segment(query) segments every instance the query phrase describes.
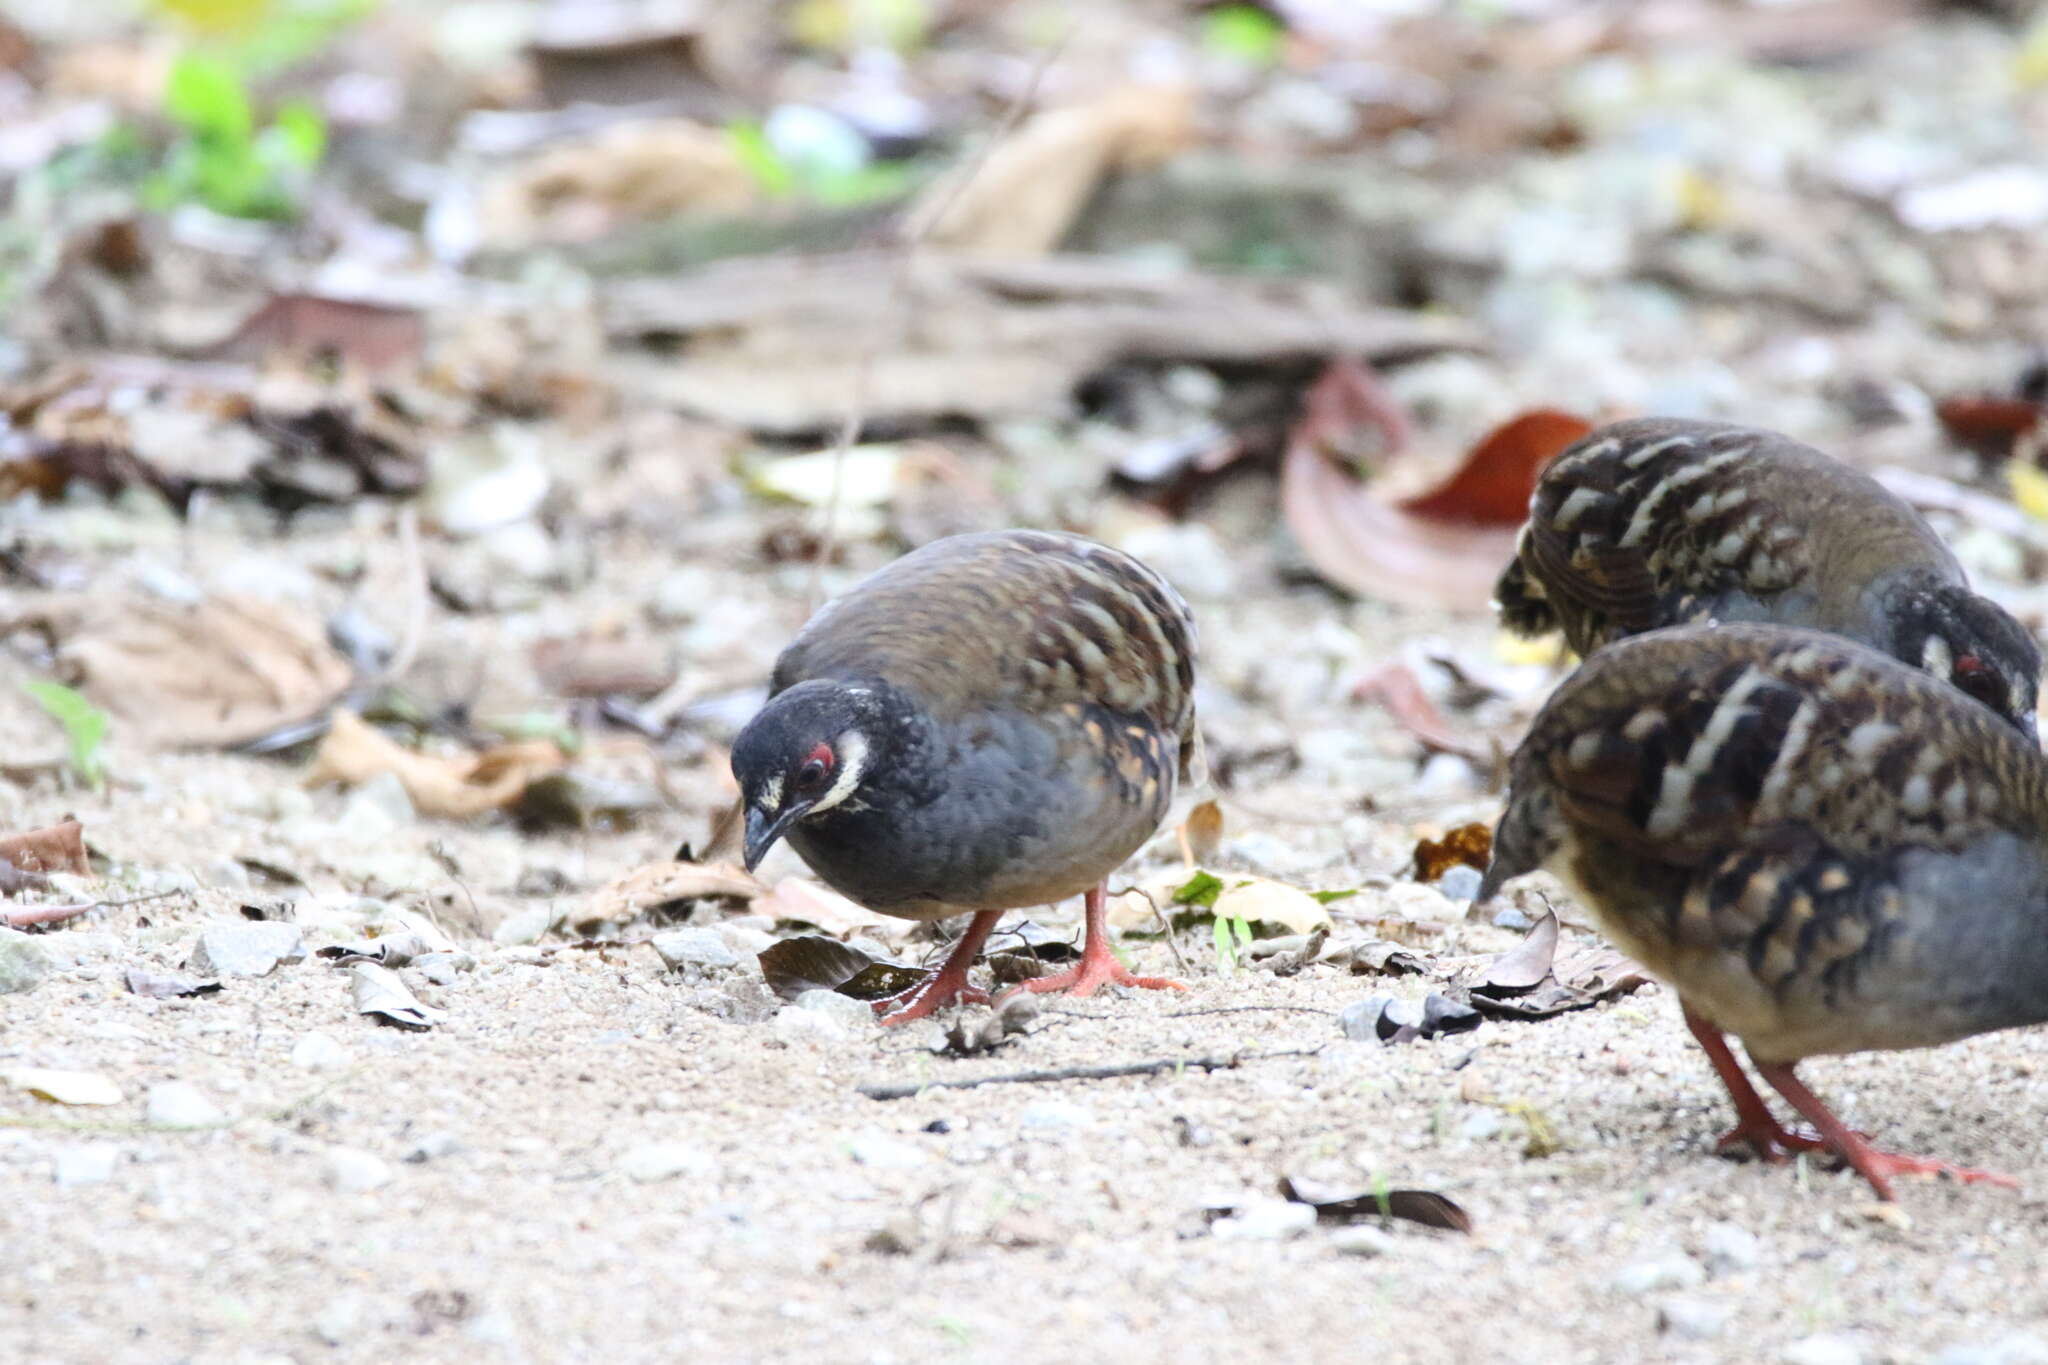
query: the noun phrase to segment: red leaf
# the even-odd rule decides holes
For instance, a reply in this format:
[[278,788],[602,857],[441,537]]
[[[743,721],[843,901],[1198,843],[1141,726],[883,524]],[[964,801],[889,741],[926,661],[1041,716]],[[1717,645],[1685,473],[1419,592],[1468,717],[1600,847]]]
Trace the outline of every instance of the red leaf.
[[1984,395],[1950,398],[1939,403],[1935,411],[1952,438],[1987,460],[2002,461],[2019,453],[2023,442],[2048,435],[2048,404],[2017,398]]
[[1459,469],[1436,488],[1400,502],[1401,509],[1431,518],[1490,526],[1518,526],[1524,518],[1540,472],[1558,454],[1593,430],[1590,422],[1555,409],[1535,409],[1523,413],[1498,426],[1474,446]]

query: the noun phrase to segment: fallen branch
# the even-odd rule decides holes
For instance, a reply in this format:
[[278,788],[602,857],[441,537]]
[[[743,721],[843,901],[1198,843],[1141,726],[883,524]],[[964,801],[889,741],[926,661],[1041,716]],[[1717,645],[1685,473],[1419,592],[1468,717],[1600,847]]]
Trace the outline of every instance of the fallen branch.
[[1224,1057],[1173,1058],[1121,1064],[1043,1069],[993,1075],[969,1079],[883,1083],[858,1086],[858,1093],[873,1100],[882,1101],[910,1098],[932,1089],[968,1089],[988,1085],[1108,1079],[1178,1072],[1193,1069],[1205,1072],[1235,1068],[1247,1062],[1318,1055],[1323,1049],[1317,1048],[1234,1054]]
[[46,926],[65,922],[100,908],[120,908],[165,898],[176,893],[165,891],[119,901],[96,901],[56,905],[33,906],[16,909],[0,909],[0,927],[19,929],[35,926]]

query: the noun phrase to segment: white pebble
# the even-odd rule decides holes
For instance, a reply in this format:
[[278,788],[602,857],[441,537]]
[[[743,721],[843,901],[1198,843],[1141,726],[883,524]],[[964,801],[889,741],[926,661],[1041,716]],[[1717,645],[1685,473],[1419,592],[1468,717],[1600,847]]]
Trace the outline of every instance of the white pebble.
[[394,1177],[394,1169],[383,1158],[362,1149],[344,1146],[329,1147],[326,1154],[325,1179],[327,1184],[340,1193],[351,1194],[371,1192],[389,1183]]
[[171,1081],[157,1084],[148,1089],[145,1110],[145,1120],[150,1126],[173,1129],[196,1129],[216,1126],[226,1122],[226,1114],[195,1086],[185,1082]]

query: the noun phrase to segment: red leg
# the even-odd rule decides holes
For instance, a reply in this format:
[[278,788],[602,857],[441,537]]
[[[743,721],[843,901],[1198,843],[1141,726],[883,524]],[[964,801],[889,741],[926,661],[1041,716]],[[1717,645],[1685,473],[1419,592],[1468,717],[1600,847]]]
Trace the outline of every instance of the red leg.
[[873,1003],[878,1014],[900,1005],[880,1021],[885,1026],[897,1025],[928,1016],[943,1006],[956,1002],[988,1004],[990,998],[987,992],[969,984],[968,972],[1001,916],[1001,910],[976,912],[965,931],[936,973],[919,984],[897,995]]
[[1717,1139],[1716,1151],[1727,1152],[1742,1145],[1752,1149],[1765,1162],[1787,1161],[1795,1151],[1824,1150],[1830,1145],[1819,1134],[1782,1128],[1752,1085],[1717,1026],[1681,1002],[1685,1021],[1729,1093],[1737,1111],[1738,1125]]
[[1905,1174],[1947,1175],[1964,1183],[1991,1183],[2018,1190],[2020,1182],[2003,1174],[1956,1166],[1943,1161],[1881,1151],[1870,1146],[1864,1136],[1847,1128],[1794,1074],[1794,1063],[1766,1064],[1751,1057],[1759,1073],[1820,1131],[1829,1146],[1870,1183],[1881,1200],[1893,1200],[1889,1176]]
[[1105,984],[1127,985],[1147,989],[1186,990],[1183,984],[1172,979],[1134,976],[1125,969],[1111,951],[1107,938],[1105,892],[1103,886],[1099,885],[1087,892],[1085,937],[1081,961],[1070,970],[1023,982],[1017,989],[1025,992],[1040,993],[1064,990],[1074,997],[1086,997]]

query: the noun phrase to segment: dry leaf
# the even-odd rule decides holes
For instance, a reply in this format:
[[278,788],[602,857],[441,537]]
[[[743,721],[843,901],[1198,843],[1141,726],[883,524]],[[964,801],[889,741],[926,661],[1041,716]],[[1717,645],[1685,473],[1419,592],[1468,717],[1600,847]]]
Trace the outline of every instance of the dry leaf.
[[1331,923],[1325,906],[1306,891],[1274,881],[1258,879],[1225,890],[1218,894],[1213,904],[1213,915],[1220,920],[1234,919],[1280,925],[1297,934],[1308,934]]
[[1408,446],[1409,424],[1395,401],[1369,369],[1352,358],[1334,359],[1305,396],[1302,416],[1290,434],[1282,463],[1282,507],[1289,528],[1320,576],[1360,595],[1416,607],[1477,610],[1489,604],[1495,579],[1514,552],[1514,526],[1524,514],[1540,466],[1588,427],[1572,417],[1546,411],[1528,414],[1496,430],[1476,446],[1459,472],[1436,490],[1393,503],[1345,469],[1344,453],[1365,430],[1379,433],[1383,461],[1397,457]]
[[1403,663],[1392,663],[1378,669],[1357,684],[1352,694],[1354,700],[1376,702],[1408,733],[1428,748],[1464,757],[1484,769],[1493,767],[1498,756],[1492,743],[1482,737],[1458,731],[1431,700],[1411,668]]
[[117,734],[159,747],[225,747],[317,714],[341,693],[353,678],[349,663],[330,645],[319,619],[283,603],[251,598],[216,597],[191,605],[136,595],[103,594],[42,601],[31,619],[9,622],[11,630],[34,624],[54,637],[59,672],[117,722]]
[[73,819],[55,825],[18,834],[0,836],[0,860],[20,873],[40,874],[53,872],[88,875],[91,871],[82,836],[82,824]]
[[765,885],[737,864],[664,861],[639,868],[595,893],[580,920],[624,922],[650,912],[673,910],[703,898],[747,902],[766,894]]
[[725,130],[682,118],[633,120],[614,123],[591,135],[562,140],[486,185],[479,217],[488,245],[510,250],[538,242],[561,243],[591,240],[630,222],[684,215],[740,214],[755,206],[759,186]]
[[1430,1191],[1409,1189],[1371,1190],[1360,1193],[1341,1190],[1320,1181],[1291,1176],[1280,1179],[1279,1192],[1285,1199],[1314,1206],[1319,1222],[1352,1223],[1374,1218],[1402,1219],[1446,1230],[1469,1234],[1474,1226],[1469,1213],[1446,1196]]
[[676,679],[677,670],[667,646],[645,637],[607,637],[585,634],[573,637],[545,639],[534,646],[531,659],[543,685],[552,695],[571,698],[620,696],[647,698],[662,692]]
[[1038,256],[1057,248],[1104,177],[1117,171],[1147,167],[1164,161],[1193,142],[1195,90],[1182,86],[1140,86],[1082,104],[1039,112],[988,151],[987,155],[936,181],[907,212],[905,230],[910,239],[934,246],[1018,256]]
[[1546,913],[1530,930],[1522,943],[1496,957],[1485,969],[1481,985],[1495,996],[1516,994],[1532,989],[1551,975],[1559,937],[1559,923],[1554,913]]
[[2048,443],[2048,404],[2018,397],[1970,396],[1946,399],[1935,407],[1938,417],[1952,438],[1987,460],[2000,461],[2018,457],[2039,461]]
[[782,940],[757,954],[765,982],[781,999],[794,1000],[809,990],[831,990],[863,1001],[889,998],[913,987],[931,974],[923,969],[890,962],[878,962],[859,949],[833,938],[811,935]]
[[263,361],[282,353],[311,360],[338,359],[371,371],[397,368],[415,363],[424,348],[426,327],[419,308],[308,293],[281,292],[270,297],[230,335],[205,351],[210,359]]
[[505,807],[518,799],[530,781],[566,767],[566,757],[553,741],[537,740],[501,745],[477,755],[436,756],[404,748],[349,711],[337,711],[304,780],[308,787],[334,783],[352,787],[387,772],[397,775],[417,811],[426,816],[464,818]]
[[1439,840],[1424,838],[1418,840],[1413,856],[1414,880],[1425,883],[1435,883],[1452,867],[1462,865],[1484,872],[1491,856],[1492,832],[1488,825],[1474,822],[1451,829]]
[[1213,859],[1222,838],[1225,824],[1223,814],[1217,802],[1212,799],[1199,803],[1180,826],[1178,832],[1182,855],[1191,869]]
[[393,970],[375,963],[360,961],[350,965],[353,1004],[358,1013],[374,1016],[378,1022],[413,1031],[425,1031],[446,1018],[443,1012],[423,1005]]
[[219,994],[223,989],[223,984],[217,980],[203,981],[178,975],[130,967],[125,974],[125,982],[130,993],[147,998],[187,998]]
[[119,1085],[106,1076],[96,1073],[29,1067],[8,1070],[5,1079],[10,1088],[27,1092],[48,1101],[73,1106],[103,1106],[121,1103],[124,1097]]

